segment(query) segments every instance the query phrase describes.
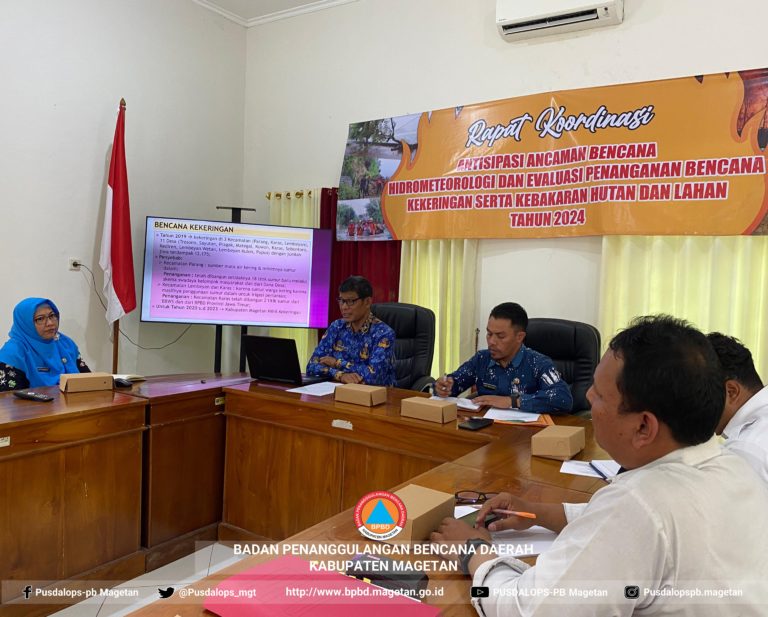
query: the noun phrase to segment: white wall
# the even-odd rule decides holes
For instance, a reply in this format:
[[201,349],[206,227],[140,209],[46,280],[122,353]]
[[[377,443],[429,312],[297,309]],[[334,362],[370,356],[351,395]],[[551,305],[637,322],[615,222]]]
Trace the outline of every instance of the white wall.
[[[245,29],[187,0],[69,0],[62,2],[29,0],[3,3],[0,25],[0,81],[3,93],[0,108],[0,202],[2,206],[2,295],[0,299],[0,334],[10,329],[12,308],[19,299],[33,294],[52,298],[62,311],[62,331],[74,337],[91,369],[111,370],[111,345],[103,311],[83,274],[68,271],[68,257],[78,257],[95,271],[99,289],[102,279],[98,264],[107,170],[119,99],[127,99],[126,150],[132,216],[137,292],[141,287],[145,215],[229,218],[216,212],[215,205],[242,203],[245,54]],[[213,328],[196,326],[177,343],[161,351],[141,351],[122,341],[120,371],[153,374],[212,369]],[[142,346],[157,347],[174,339],[184,328],[178,325],[140,324],[138,309],[122,320],[122,328]]]
[[[495,0],[361,0],[355,3],[249,29],[247,36],[246,120],[244,200],[253,207],[264,208],[263,193],[269,190],[308,186],[337,186],[348,125],[353,122],[548,91],[641,81],[768,66],[768,54],[763,25],[768,18],[768,4],[763,0],[625,0],[625,21],[621,26],[512,44],[501,40],[495,28]],[[559,316],[597,324],[601,239],[593,237],[577,239],[480,242],[478,270],[477,325],[483,332],[488,312],[497,301],[516,300],[528,309],[530,316]]]
[[[137,279],[140,284],[144,217],[149,214],[224,219],[216,204],[239,204],[260,208],[248,221],[266,222],[265,191],[337,185],[348,125],[352,122],[546,91],[768,66],[763,26],[768,16],[768,3],[756,0],[626,0],[626,22],[619,27],[515,44],[503,42],[494,29],[495,0],[364,0],[246,30],[188,0],[69,0],[65,1],[4,2],[0,30],[0,201],[2,208],[3,293],[0,297],[0,335],[9,329],[12,305],[28,294],[53,297],[63,312],[62,330],[76,339],[91,367],[108,371],[112,352],[102,311],[84,275],[67,271],[67,258],[77,256],[96,270],[102,220],[107,166],[119,98],[127,98],[127,152]],[[600,238],[576,239],[481,242],[478,269],[477,324],[482,330],[488,310],[497,302],[514,298],[535,315],[556,315],[597,323]],[[140,351],[124,341],[121,345],[121,371],[151,374],[211,369],[213,328],[196,326],[177,343],[163,350]],[[176,325],[139,324],[137,310],[122,321],[125,331],[144,346],[157,347],[173,340],[184,328]],[[237,366],[231,355],[225,357],[224,370]]]

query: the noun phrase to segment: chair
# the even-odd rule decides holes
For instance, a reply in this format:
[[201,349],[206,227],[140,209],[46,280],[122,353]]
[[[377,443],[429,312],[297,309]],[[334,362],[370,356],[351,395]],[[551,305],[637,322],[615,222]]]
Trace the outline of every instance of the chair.
[[551,318],[530,318],[528,326],[524,344],[533,349],[550,357],[570,388],[574,403],[572,413],[585,412],[591,408],[586,398],[586,393],[593,381],[593,373],[600,359],[601,340],[599,331],[591,325],[580,322]]
[[395,333],[395,343],[394,347],[396,382],[396,387],[421,391],[434,380],[430,375],[433,358],[435,334],[435,315],[430,309],[406,303],[374,303],[371,308],[374,315],[393,329]]

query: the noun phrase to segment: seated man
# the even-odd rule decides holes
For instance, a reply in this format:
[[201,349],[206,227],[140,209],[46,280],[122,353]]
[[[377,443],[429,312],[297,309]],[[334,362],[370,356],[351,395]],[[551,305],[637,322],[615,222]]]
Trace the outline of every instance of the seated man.
[[488,349],[480,351],[451,374],[437,380],[435,393],[441,397],[455,396],[472,386],[476,386],[478,395],[474,399],[474,403],[501,408],[513,408],[536,413],[566,413],[572,410],[573,400],[569,387],[562,379],[550,358],[523,345],[528,323],[527,313],[519,304],[508,302],[495,307],[488,318],[486,338]]
[[391,386],[395,384],[394,351],[395,332],[370,312],[373,291],[370,282],[360,276],[351,276],[340,285],[338,297],[342,318],[333,322],[328,328],[311,357],[306,369],[308,375],[328,375],[335,380],[344,383]]
[[[470,553],[459,561],[465,571],[473,575],[473,585],[490,587],[488,596],[474,601],[476,609],[486,617],[526,615],[581,617],[631,615],[671,615],[700,617],[765,615],[765,576],[768,571],[768,492],[744,459],[721,448],[713,433],[721,415],[725,398],[721,369],[716,356],[705,336],[684,322],[667,316],[641,318],[614,337],[594,373],[594,383],[587,395],[591,404],[595,439],[626,470],[594,494],[586,507],[570,508],[565,504],[537,504],[503,493],[488,500],[478,512],[478,529],[447,517],[431,538],[433,542],[463,542]],[[533,512],[535,521],[513,515],[489,525],[488,529],[523,529],[536,523],[561,532],[532,568],[512,557],[497,558],[480,545],[489,540],[489,531],[481,527],[487,515],[500,509]],[[546,591],[554,589],[563,590],[564,597]]]
[[725,407],[716,432],[726,438],[724,447],[743,457],[768,485],[768,388],[764,386],[754,366],[751,352],[735,338],[715,332],[708,335],[710,342],[713,346],[723,369],[725,380]]

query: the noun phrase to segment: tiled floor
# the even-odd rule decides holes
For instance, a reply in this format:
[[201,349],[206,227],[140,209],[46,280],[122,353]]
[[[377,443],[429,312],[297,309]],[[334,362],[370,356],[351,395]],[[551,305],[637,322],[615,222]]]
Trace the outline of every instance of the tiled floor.
[[120,598],[104,597],[94,597],[55,613],[51,617],[120,617],[159,599],[158,589],[166,589],[172,586],[176,591],[243,558],[233,554],[232,548],[217,543],[206,546],[194,553],[165,566],[117,586],[116,589],[130,590],[132,594],[138,591],[138,596]]

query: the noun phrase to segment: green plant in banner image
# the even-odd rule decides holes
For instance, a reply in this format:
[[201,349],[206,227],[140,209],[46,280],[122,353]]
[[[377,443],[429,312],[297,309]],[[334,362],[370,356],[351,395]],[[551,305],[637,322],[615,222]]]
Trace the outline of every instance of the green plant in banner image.
[[367,217],[376,223],[383,223],[383,217],[380,204],[380,199],[370,199],[366,205],[366,211]]
[[[338,200],[340,201],[358,199],[359,197],[359,192],[357,188],[347,184],[341,184],[338,188]],[[341,207],[341,204],[338,206]]]
[[[357,215],[351,207],[345,204],[339,203],[337,210],[337,225],[346,227],[349,223],[357,219]],[[341,195],[339,197],[341,200]]]

